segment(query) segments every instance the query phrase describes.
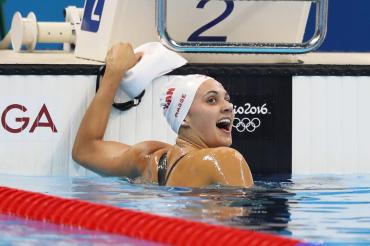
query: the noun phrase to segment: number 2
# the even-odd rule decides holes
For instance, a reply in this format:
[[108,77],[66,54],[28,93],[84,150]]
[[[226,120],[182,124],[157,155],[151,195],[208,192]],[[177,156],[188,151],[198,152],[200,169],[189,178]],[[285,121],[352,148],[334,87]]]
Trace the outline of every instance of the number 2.
[[[227,36],[201,36],[202,33],[213,27],[222,21],[229,16],[232,12],[234,8],[234,2],[229,0],[225,0],[226,8],[224,12],[219,16],[215,19],[201,27],[194,32],[189,36],[188,41],[198,41],[219,42],[224,42],[227,40]],[[204,8],[205,6],[210,0],[202,0],[198,3],[197,8]]]

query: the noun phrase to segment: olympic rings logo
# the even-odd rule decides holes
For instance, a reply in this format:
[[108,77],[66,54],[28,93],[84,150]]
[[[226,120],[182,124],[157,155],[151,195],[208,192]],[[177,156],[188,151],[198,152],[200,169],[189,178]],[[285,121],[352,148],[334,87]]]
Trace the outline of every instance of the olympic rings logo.
[[253,119],[245,118],[241,119],[237,118],[235,118],[234,117],[233,126],[238,132],[242,132],[247,131],[251,133],[255,131],[261,124],[261,120],[258,118],[251,118]]

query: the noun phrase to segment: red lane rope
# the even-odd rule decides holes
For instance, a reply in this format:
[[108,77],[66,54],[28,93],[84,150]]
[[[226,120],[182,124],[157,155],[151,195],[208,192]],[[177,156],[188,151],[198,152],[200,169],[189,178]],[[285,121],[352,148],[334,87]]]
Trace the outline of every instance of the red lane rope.
[[172,218],[104,205],[96,204],[79,200],[69,199],[52,196],[39,193],[26,191],[0,186],[0,213],[18,216],[23,218],[42,221],[71,226],[132,237],[139,239],[148,240],[166,244],[179,245],[213,245],[211,246],[242,245],[258,246],[265,245],[295,245],[303,243],[297,240],[266,234],[251,231],[212,225],[199,222],[194,222],[176,218]]

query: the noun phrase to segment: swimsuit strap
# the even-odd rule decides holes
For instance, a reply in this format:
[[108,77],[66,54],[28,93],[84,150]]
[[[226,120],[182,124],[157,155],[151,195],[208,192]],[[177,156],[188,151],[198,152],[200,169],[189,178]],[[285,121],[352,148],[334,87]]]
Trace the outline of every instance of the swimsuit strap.
[[171,173],[174,168],[185,155],[183,155],[178,159],[176,161],[171,167],[167,176],[166,178],[167,166],[167,153],[164,153],[160,158],[158,164],[158,183],[161,187],[162,186],[166,185],[168,179],[171,174]]
[[175,162],[171,167],[165,181],[165,185],[167,183],[168,179],[171,174],[171,173],[174,168],[184,156],[185,156],[187,155],[182,155],[180,158],[175,161]]
[[158,185],[163,186],[165,185],[166,181],[167,163],[167,153],[164,153],[160,158],[158,162]]

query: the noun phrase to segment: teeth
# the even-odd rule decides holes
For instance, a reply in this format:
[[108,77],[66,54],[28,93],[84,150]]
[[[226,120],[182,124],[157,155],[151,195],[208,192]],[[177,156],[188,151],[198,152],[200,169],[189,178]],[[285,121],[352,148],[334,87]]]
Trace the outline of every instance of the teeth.
[[231,120],[229,119],[223,119],[217,122],[218,123],[225,123],[230,124],[231,122]]

